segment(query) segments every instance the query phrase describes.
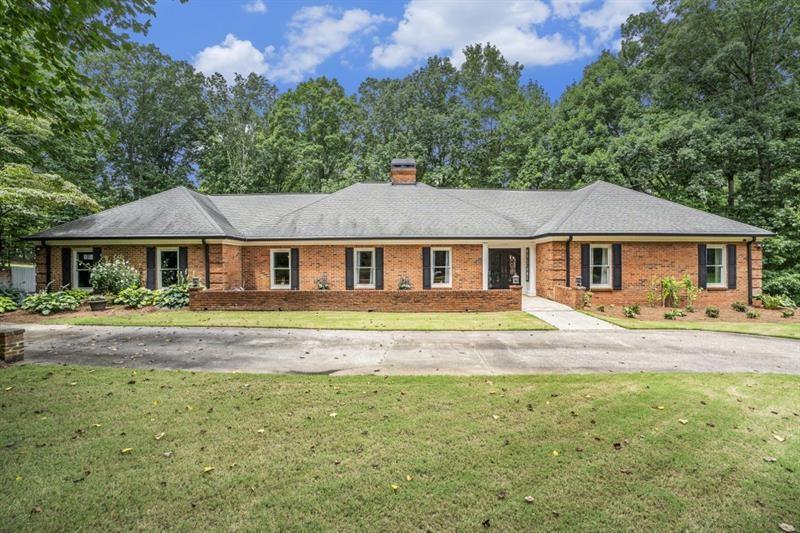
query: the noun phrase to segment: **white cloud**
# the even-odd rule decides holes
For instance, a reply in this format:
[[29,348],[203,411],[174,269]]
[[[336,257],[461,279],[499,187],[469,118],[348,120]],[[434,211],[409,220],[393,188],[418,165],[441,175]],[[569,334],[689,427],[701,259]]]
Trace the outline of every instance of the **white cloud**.
[[[542,0],[517,0],[509,2],[457,2],[449,0],[410,0],[406,6],[403,18],[387,40],[376,45],[372,51],[373,67],[390,68],[406,67],[434,54],[450,54],[457,65],[463,61],[463,48],[468,44],[489,42],[498,47],[506,58],[530,66],[559,64],[596,53],[601,47],[609,45],[620,24],[632,13],[641,11],[650,5],[650,0],[604,0],[599,8],[591,10],[586,9],[594,0],[551,0],[549,5]],[[562,31],[543,31],[542,25],[553,18],[562,20]]]
[[315,71],[316,67],[332,55],[342,51],[353,43],[355,37],[374,31],[378,25],[389,20],[382,15],[374,14],[362,9],[352,9],[340,12],[329,6],[303,7],[295,13],[290,22],[286,45],[281,51],[280,61],[268,71],[271,78],[282,81],[297,82]]
[[[196,69],[208,75],[218,71],[230,82],[236,73],[246,75],[252,72],[265,75],[274,81],[297,82],[314,73],[316,68],[331,56],[351,46],[357,37],[373,32],[379,24],[389,20],[382,15],[373,14],[363,8],[339,11],[329,6],[313,6],[300,8],[291,18],[285,44],[277,53],[274,46],[268,46],[262,53],[248,40],[239,40],[232,34],[228,34],[223,43],[205,48],[195,56],[194,65]],[[272,55],[276,56],[275,62],[268,61]]]
[[228,81],[232,81],[236,73],[246,76],[251,73],[264,74],[267,70],[266,59],[270,52],[269,48],[262,52],[257,49],[250,40],[238,40],[234,34],[228,34],[222,43],[205,48],[195,56],[194,65],[196,69],[208,76],[217,72],[223,75]]
[[263,14],[267,12],[267,7],[266,3],[262,0],[251,0],[250,2],[246,3],[243,7],[244,10],[249,13],[259,13]]

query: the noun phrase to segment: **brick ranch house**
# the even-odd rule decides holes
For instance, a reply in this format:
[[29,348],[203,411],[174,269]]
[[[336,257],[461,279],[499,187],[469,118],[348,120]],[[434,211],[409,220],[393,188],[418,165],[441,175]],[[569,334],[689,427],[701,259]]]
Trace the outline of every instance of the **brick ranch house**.
[[[154,289],[174,283],[180,272],[208,289],[191,292],[192,309],[450,311],[520,310],[523,295],[537,295],[577,307],[585,290],[591,290],[594,304],[645,303],[652,278],[689,276],[704,289],[698,305],[724,305],[737,301],[751,301],[761,290],[762,242],[771,232],[601,181],[573,191],[439,189],[417,182],[414,160],[393,160],[388,183],[357,183],[331,194],[206,195],[179,187],[67,223],[29,237],[37,242],[37,287],[88,287],[90,267],[102,257],[123,256],[141,272],[143,284]],[[399,290],[404,282],[411,290]]]

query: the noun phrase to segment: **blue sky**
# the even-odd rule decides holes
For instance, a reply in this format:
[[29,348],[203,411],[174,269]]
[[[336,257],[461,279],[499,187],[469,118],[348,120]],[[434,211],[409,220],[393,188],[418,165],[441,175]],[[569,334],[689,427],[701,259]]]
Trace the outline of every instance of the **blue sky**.
[[617,50],[619,43],[619,25],[631,14],[648,9],[651,0],[418,0],[369,2],[363,1],[195,0],[184,3],[173,0],[160,0],[156,8],[157,15],[147,36],[138,39],[143,42],[152,43],[175,58],[187,60],[204,73],[222,72],[229,79],[233,72],[262,74],[283,89],[290,88],[300,81],[322,75],[336,78],[352,93],[366,77],[400,77],[420,66],[431,55],[448,56],[458,65],[464,45],[475,42],[492,42],[510,59],[525,64],[524,78],[538,81],[555,100],[569,84],[579,80],[584,66],[594,60],[603,49]]

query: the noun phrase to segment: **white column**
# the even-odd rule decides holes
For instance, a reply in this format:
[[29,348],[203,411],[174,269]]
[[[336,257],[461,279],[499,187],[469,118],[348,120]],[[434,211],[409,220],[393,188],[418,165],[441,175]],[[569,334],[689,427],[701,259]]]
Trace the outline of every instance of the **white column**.
[[489,263],[489,248],[488,243],[483,243],[482,248],[482,266],[483,290],[488,290]]

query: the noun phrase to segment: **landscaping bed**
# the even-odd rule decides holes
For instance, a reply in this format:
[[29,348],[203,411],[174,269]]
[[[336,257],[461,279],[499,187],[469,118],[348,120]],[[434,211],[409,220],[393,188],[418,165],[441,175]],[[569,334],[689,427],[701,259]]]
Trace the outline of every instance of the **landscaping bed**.
[[0,419],[0,515],[7,530],[221,530],[240,529],[353,530],[376,529],[417,530],[526,530],[532,527],[550,530],[776,530],[779,523],[800,523],[800,377],[777,375],[654,374],[491,377],[388,377],[267,376],[26,365],[0,370],[0,394],[5,415]]

